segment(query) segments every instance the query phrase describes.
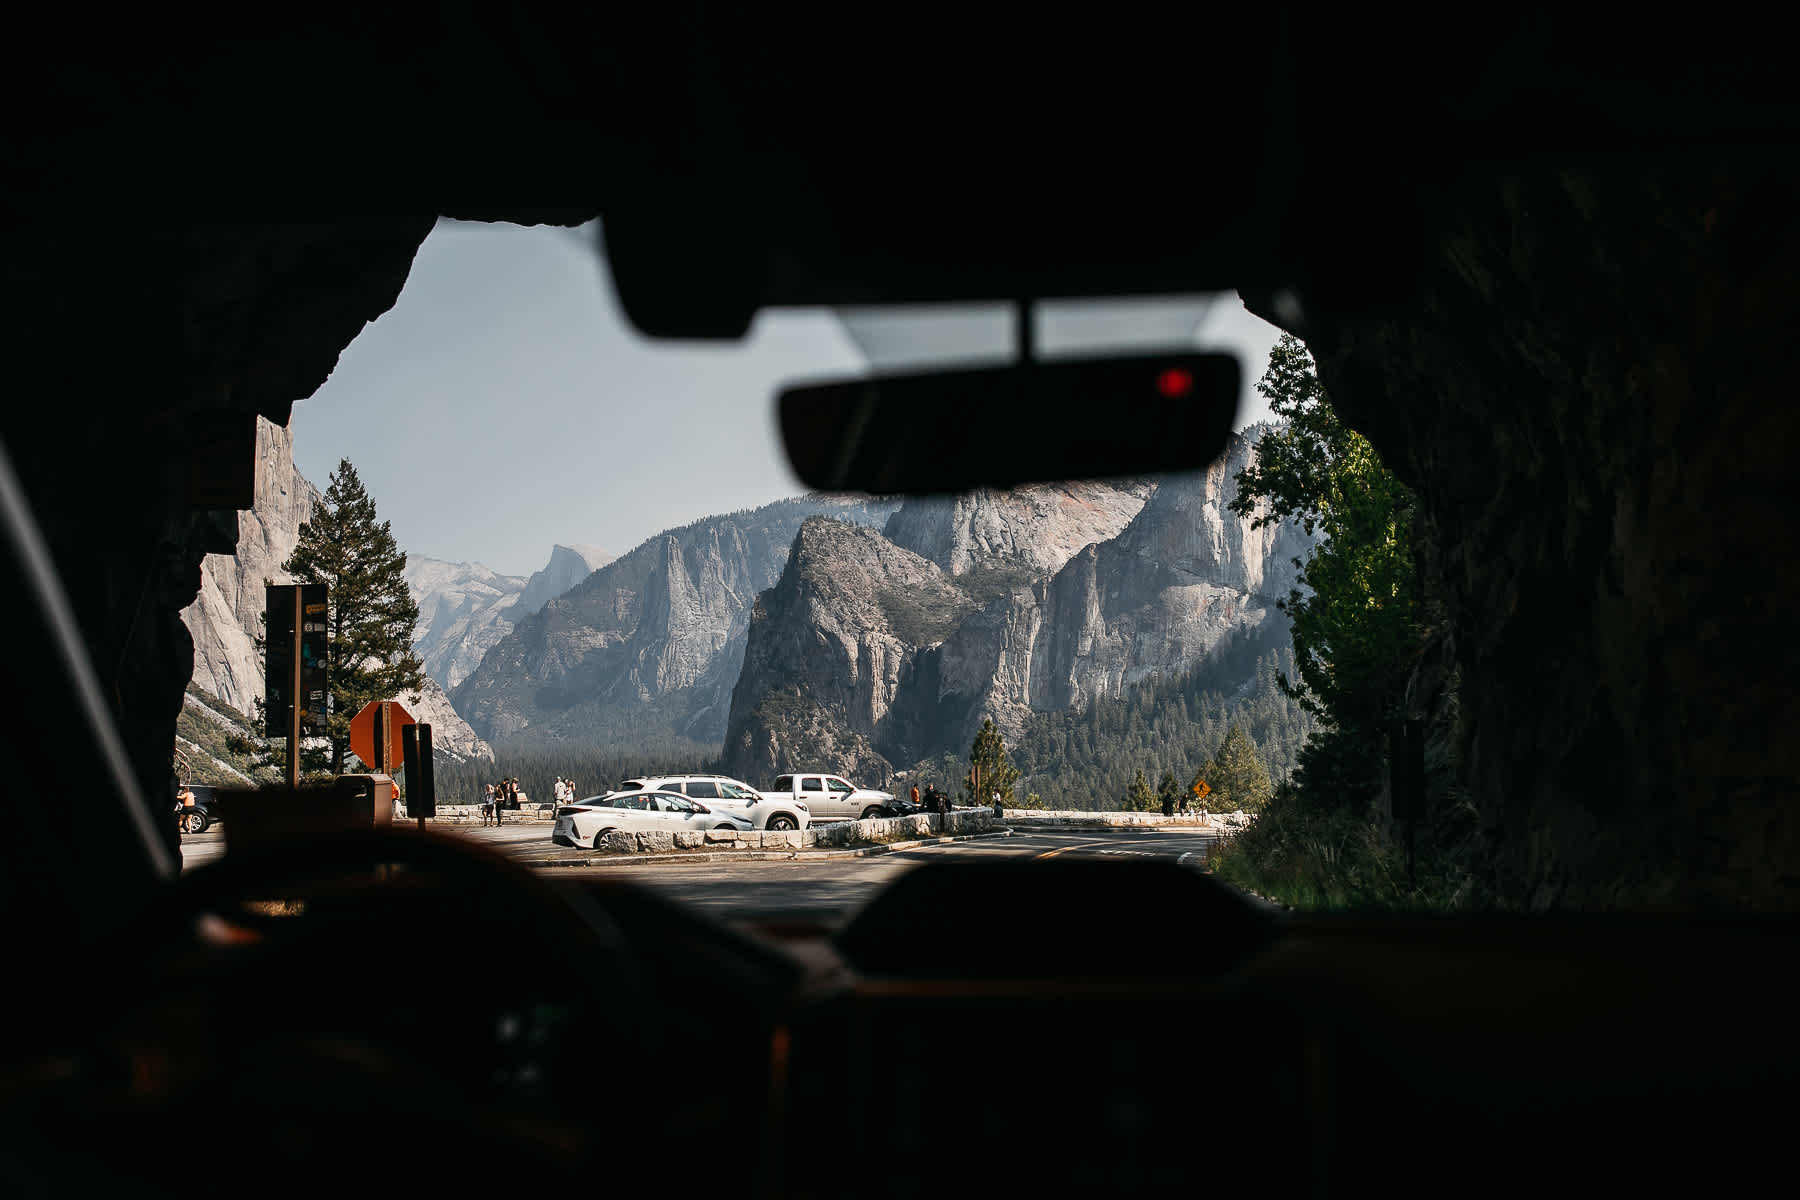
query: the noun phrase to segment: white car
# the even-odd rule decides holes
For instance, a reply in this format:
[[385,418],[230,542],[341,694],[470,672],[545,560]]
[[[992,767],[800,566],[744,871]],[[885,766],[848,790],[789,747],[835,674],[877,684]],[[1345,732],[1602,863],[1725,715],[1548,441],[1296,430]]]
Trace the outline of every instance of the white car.
[[783,831],[806,830],[813,820],[808,804],[793,797],[763,793],[740,780],[716,774],[691,774],[679,776],[651,777],[623,781],[620,790],[638,789],[677,791],[716,810],[733,812],[751,821],[755,830]]
[[591,849],[609,832],[675,832],[699,830],[751,830],[752,822],[737,813],[719,810],[672,791],[636,790],[612,792],[563,806],[556,819],[551,838],[555,844]]
[[782,799],[807,805],[816,821],[871,819],[899,815],[895,796],[883,790],[860,788],[839,776],[816,774],[784,774],[762,795],[771,800]]

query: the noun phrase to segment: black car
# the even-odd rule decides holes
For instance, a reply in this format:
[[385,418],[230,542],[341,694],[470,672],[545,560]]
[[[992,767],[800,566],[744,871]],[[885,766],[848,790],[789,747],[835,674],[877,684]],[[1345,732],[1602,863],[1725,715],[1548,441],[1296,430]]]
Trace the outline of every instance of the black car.
[[913,803],[907,795],[896,795],[893,800],[883,806],[883,816],[888,817],[898,817],[909,816],[928,811],[922,805]]

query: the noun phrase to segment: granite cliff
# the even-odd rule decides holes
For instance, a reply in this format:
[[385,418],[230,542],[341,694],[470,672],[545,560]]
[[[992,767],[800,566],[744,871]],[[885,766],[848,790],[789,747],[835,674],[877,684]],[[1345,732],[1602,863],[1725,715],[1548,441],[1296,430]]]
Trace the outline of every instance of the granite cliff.
[[544,604],[613,559],[595,546],[558,544],[545,567],[527,577],[503,575],[477,563],[452,563],[417,555],[409,556],[405,577],[421,611],[413,645],[428,673],[446,692],[452,691],[478,666],[484,654],[511,632],[518,620],[541,609]]
[[[202,562],[199,591],[180,616],[192,636],[194,651],[188,690],[210,714],[220,713],[208,698],[236,712],[223,714],[228,719],[253,717],[257,700],[264,695],[263,663],[253,640],[260,628],[265,605],[264,582],[292,582],[280,567],[296,546],[300,528],[323,497],[293,466],[291,431],[259,417],[256,423],[256,473],[253,505],[237,514],[238,540],[235,554],[208,554]],[[442,688],[428,675],[419,691],[401,698],[416,719],[433,724],[434,752],[453,760],[493,757],[492,751],[455,712]]]
[[1098,695],[1115,696],[1154,673],[1174,674],[1201,663],[1230,632],[1255,630],[1276,617],[1275,602],[1292,588],[1310,541],[1289,523],[1262,527],[1228,512],[1236,473],[1252,460],[1258,432],[1234,438],[1224,458],[1202,472],[1149,481],[1035,487],[945,500],[910,500],[879,533],[815,519],[802,526],[780,583],[758,601],[749,625],[743,668],[733,693],[724,753],[726,769],[754,778],[823,761],[873,780],[945,750],[965,749],[984,716],[1011,736],[1031,712],[1083,708]]
[[894,503],[859,498],[807,496],[699,521],[657,535],[598,570],[521,622],[486,653],[479,666],[453,693],[457,707],[484,737],[497,742],[647,748],[674,743],[711,753],[723,738],[731,689],[737,678],[752,602],[780,578],[797,530],[806,518],[828,513],[862,524],[880,524],[894,510]]
[[296,546],[299,529],[322,499],[320,492],[293,468],[291,432],[259,416],[256,421],[256,457],[254,503],[237,514],[238,543],[235,554],[208,554],[202,562],[200,591],[180,615],[193,638],[193,666],[189,683],[244,714],[253,714],[255,701],[263,696],[263,664],[252,643],[265,609],[265,582],[292,582],[280,568]]

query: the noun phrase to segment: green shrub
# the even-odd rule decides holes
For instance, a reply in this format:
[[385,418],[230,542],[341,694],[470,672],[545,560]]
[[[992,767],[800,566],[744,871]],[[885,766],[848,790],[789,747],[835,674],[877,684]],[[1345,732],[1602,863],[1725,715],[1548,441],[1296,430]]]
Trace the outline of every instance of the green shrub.
[[1221,880],[1296,909],[1322,910],[1460,911],[1486,905],[1472,878],[1452,859],[1436,850],[1430,837],[1419,837],[1410,871],[1405,842],[1385,836],[1379,820],[1368,812],[1305,810],[1294,788],[1279,788],[1258,821],[1237,836],[1220,838],[1209,846],[1207,868]]
[[941,642],[950,636],[968,608],[967,603],[954,591],[925,587],[917,588],[881,587],[876,590],[876,598],[891,632],[902,641],[915,646],[926,646]]

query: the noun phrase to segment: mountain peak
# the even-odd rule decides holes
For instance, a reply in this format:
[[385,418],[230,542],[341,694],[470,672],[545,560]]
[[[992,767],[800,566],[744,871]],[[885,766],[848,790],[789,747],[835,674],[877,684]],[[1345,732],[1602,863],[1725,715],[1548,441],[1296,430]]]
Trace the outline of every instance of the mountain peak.
[[1137,516],[1156,487],[1147,480],[1087,481],[1030,485],[1010,490],[982,489],[957,497],[910,499],[889,519],[883,532],[889,540],[930,560],[957,577],[981,567],[1003,565],[1027,567],[1047,574],[1055,571],[1087,545],[1114,538]]

